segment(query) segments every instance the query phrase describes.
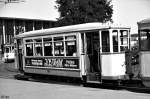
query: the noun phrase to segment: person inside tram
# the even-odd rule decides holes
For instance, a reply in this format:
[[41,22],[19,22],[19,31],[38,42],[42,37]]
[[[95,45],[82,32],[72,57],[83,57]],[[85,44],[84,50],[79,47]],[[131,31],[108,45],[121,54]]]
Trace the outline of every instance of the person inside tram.
[[95,43],[93,47],[94,47],[93,50],[93,72],[98,72],[99,71],[98,66],[98,52],[99,48],[97,43]]
[[68,48],[67,55],[70,56],[76,56],[76,48],[73,46],[69,46]]
[[113,50],[114,52],[118,52],[118,38],[115,36],[113,36]]
[[42,56],[42,48],[41,47],[37,47],[36,50],[37,51],[36,56]]

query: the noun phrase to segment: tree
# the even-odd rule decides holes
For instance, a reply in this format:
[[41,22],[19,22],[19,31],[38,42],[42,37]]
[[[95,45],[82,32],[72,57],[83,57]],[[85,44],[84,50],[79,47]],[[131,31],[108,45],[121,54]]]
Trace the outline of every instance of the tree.
[[90,22],[102,22],[102,23],[110,21],[112,22],[112,19],[111,19],[113,11],[111,3],[111,0],[56,0],[57,5],[56,7],[60,13],[60,17],[56,20],[59,20],[57,21],[57,25],[61,26],[65,25],[69,25],[85,23]]

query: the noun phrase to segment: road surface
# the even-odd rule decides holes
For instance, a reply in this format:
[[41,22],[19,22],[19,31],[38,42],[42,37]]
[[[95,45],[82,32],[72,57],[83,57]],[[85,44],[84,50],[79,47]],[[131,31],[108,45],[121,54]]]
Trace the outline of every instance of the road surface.
[[150,99],[150,94],[144,93],[134,92],[123,89],[121,90],[117,90],[97,88],[85,87],[79,86],[80,84],[71,84],[63,82],[51,81],[38,81],[38,82],[33,80],[31,81],[27,81],[15,80],[14,77],[18,72],[14,67],[14,63],[5,63],[1,61],[0,64],[0,99]]
[[45,83],[37,82],[25,81],[10,79],[0,78],[0,99],[150,99],[150,94],[142,93],[131,92],[126,90],[114,90],[106,89],[94,88],[86,87],[71,85],[60,84],[50,83]]

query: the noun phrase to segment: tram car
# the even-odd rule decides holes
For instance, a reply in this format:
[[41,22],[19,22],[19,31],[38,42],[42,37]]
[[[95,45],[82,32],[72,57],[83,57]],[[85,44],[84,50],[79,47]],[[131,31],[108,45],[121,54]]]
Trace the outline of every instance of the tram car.
[[[99,23],[95,23],[88,23],[68,26],[52,28],[48,29],[39,30],[26,32],[15,36],[15,40],[17,41],[16,46],[18,50],[16,56],[19,69],[26,75],[31,74],[29,75],[34,75],[38,74],[43,75],[51,75],[67,77],[79,78],[85,83],[104,83],[108,81],[120,82],[128,79],[127,72],[125,53],[126,50],[130,49],[130,27],[124,26],[118,26]],[[17,46],[21,44],[21,48]],[[22,43],[18,44],[18,41]],[[141,56],[144,57],[146,56]]]
[[4,47],[4,62],[10,62],[15,60],[15,58],[14,45],[12,44],[5,44]]
[[145,86],[150,87],[150,17],[149,19],[145,19],[139,22],[138,23],[138,32],[139,38],[138,36],[139,40],[139,54],[138,52],[139,58],[138,58],[140,69],[140,77],[142,81]]

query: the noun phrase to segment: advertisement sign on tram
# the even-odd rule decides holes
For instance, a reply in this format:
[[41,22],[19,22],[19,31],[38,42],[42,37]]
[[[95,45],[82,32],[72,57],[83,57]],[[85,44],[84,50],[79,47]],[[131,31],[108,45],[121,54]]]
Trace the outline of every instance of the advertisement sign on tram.
[[78,63],[79,59],[69,59],[55,58],[28,58],[24,59],[27,60],[25,62],[26,66],[31,66],[46,67],[61,68],[66,68],[79,69],[79,64]]

